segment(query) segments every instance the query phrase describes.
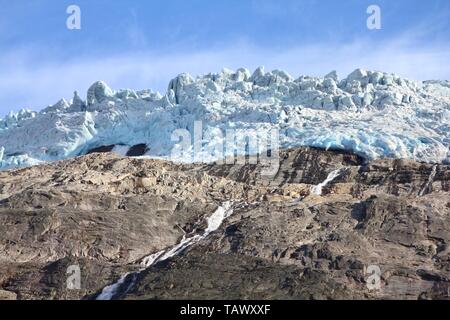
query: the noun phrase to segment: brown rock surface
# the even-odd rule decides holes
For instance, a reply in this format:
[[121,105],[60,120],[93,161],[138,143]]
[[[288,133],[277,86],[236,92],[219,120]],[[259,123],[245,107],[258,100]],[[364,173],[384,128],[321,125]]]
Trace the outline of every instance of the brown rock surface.
[[[307,299],[351,299],[356,298],[447,299],[450,282],[450,166],[384,159],[368,163],[358,156],[343,152],[302,148],[280,152],[280,168],[273,178],[262,177],[260,165],[181,165],[158,160],[124,158],[108,153],[96,154],[30,168],[0,172],[0,298],[26,299],[72,299],[93,298],[103,287],[114,282],[127,271],[138,270],[141,259],[148,255],[173,246],[186,234],[200,233],[206,227],[206,218],[225,201],[231,201],[234,212],[217,231],[173,258],[156,264],[139,274],[128,292],[119,292],[115,298],[138,299],[154,298]],[[68,266],[79,266],[81,273],[81,290],[67,289]],[[376,265],[381,270],[380,289],[369,290],[366,283],[369,277],[368,267]],[[340,174],[322,189],[322,195],[314,195],[310,189],[325,180],[332,171],[338,169]]]

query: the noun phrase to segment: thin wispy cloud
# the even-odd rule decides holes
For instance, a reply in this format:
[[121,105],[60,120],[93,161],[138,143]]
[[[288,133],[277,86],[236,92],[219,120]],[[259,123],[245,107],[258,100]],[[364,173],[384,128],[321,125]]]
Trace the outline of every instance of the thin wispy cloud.
[[[374,45],[369,41],[363,40],[341,45],[321,44],[295,47],[284,50],[272,50],[242,43],[193,52],[180,52],[169,54],[158,54],[150,51],[136,53],[130,52],[110,57],[103,57],[75,59],[69,61],[51,62],[35,67],[33,58],[27,56],[25,51],[14,53],[4,53],[4,57],[0,59],[0,89],[1,94],[0,103],[3,110],[27,107],[38,109],[54,103],[61,97],[71,98],[73,90],[79,90],[83,96],[90,84],[97,80],[103,80],[116,89],[126,87],[136,89],[150,88],[165,93],[169,80],[184,71],[196,75],[219,71],[224,67],[235,69],[242,67],[253,69],[263,64],[267,70],[276,69],[284,69],[294,76],[305,75],[322,76],[332,70],[337,70],[342,78],[356,68],[394,72],[403,77],[417,80],[438,79],[450,79],[450,43],[434,43],[426,47],[414,45],[408,37],[391,40],[381,45]],[[20,100],[20,106],[11,104]],[[13,56],[21,58],[11,61]]]
[[[129,5],[124,0],[101,6],[101,2],[81,1],[83,22],[82,30],[74,32],[64,30],[65,6],[43,6],[53,1],[41,0],[41,5],[32,8],[38,13],[23,11],[23,3],[8,4],[12,15],[0,21],[0,117],[9,111],[23,108],[40,109],[54,103],[62,97],[70,99],[75,89],[84,95],[91,84],[98,80],[104,80],[113,88],[153,89],[165,93],[169,81],[179,73],[188,72],[194,75],[220,71],[224,67],[234,69],[245,67],[252,70],[261,65],[268,69],[284,69],[295,77],[302,75],[322,76],[336,69],[342,78],[356,68],[394,72],[403,77],[419,80],[434,79],[450,79],[450,43],[448,34],[450,13],[445,2],[434,1],[435,6],[430,5],[433,15],[425,13],[416,21],[410,19],[417,11],[404,15],[409,6],[416,4],[425,5],[414,1],[399,1],[394,4],[383,1],[383,30],[372,32],[365,28],[365,4],[359,1],[347,2],[340,8],[334,1],[296,0],[280,2],[271,0],[242,2],[238,1],[231,5],[199,3],[193,10],[181,0],[167,4],[155,1],[151,6],[146,2]],[[18,22],[31,20],[37,25],[35,29]],[[93,13],[103,9],[107,17],[102,20]]]
[[131,15],[131,19],[127,26],[126,25],[128,39],[132,46],[137,47],[144,47],[148,45],[147,38],[145,32],[140,25],[139,22],[138,13],[137,15],[136,9],[132,8],[130,11]]

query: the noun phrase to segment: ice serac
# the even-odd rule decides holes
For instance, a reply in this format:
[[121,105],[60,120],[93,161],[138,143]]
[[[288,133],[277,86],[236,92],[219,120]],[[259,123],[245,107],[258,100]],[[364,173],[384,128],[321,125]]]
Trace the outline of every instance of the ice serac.
[[336,71],[334,70],[332,71],[326,75],[325,76],[324,78],[326,79],[329,78],[335,81],[336,83],[338,80],[338,75]]
[[[210,150],[221,144],[226,129],[278,129],[280,134],[280,148],[303,146],[349,150],[368,159],[387,157],[413,159],[419,161],[438,163],[449,161],[450,129],[450,86],[448,81],[412,81],[393,74],[357,69],[345,78],[340,80],[335,70],[324,77],[301,76],[295,79],[284,70],[267,71],[262,66],[252,73],[244,68],[233,71],[225,68],[222,72],[195,77],[183,73],[169,82],[167,93],[163,96],[148,90],[135,91],[129,89],[113,90],[101,81],[95,83],[89,88],[85,102],[76,91],[71,102],[63,100],[39,112],[24,110],[10,113],[0,121],[0,146],[5,146],[0,168],[7,168],[37,164],[43,162],[64,159],[84,154],[93,149],[108,145],[121,146],[121,151],[136,145],[146,145],[146,156],[159,157],[169,157],[179,142],[171,135],[178,129],[188,129],[193,136],[195,121],[202,121],[204,136],[203,146],[196,158],[206,162],[216,160]],[[190,162],[193,158],[190,153],[178,161]]]
[[105,100],[107,100],[113,96],[113,92],[112,91],[105,82],[101,81],[98,81],[93,84],[88,90],[87,95],[87,102],[88,106],[95,105],[96,103],[100,103],[104,101]]
[[81,112],[86,110],[86,106],[84,101],[83,101],[79,95],[78,91],[74,91],[74,96],[72,100],[72,103],[70,107],[72,112]]

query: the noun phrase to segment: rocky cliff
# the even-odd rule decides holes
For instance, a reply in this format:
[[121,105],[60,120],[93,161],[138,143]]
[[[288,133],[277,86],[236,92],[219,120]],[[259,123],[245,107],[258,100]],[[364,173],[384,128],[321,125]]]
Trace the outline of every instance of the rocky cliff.
[[[97,153],[39,166],[0,172],[0,299],[95,299],[107,286],[122,280],[110,294],[113,299],[231,298],[256,299],[392,299],[446,299],[450,284],[450,166],[402,160],[381,159],[368,162],[354,153],[310,148],[281,150],[279,172],[271,178],[262,176],[260,165],[229,165],[175,164],[167,161],[121,157],[112,153]],[[228,201],[233,212],[211,230],[211,214]],[[80,272],[80,289],[67,289],[70,266],[79,266]],[[188,244],[180,246],[187,239],[196,239]]]

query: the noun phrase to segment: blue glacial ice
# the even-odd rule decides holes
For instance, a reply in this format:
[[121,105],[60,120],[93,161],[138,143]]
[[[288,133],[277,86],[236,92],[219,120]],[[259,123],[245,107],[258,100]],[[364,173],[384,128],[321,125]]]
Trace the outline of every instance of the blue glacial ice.
[[[280,148],[308,146],[349,150],[370,159],[386,157],[410,159],[434,163],[449,162],[450,128],[450,81],[411,81],[392,74],[358,69],[340,81],[334,71],[323,77],[300,76],[296,80],[286,72],[278,70],[267,72],[262,67],[251,73],[246,69],[230,70],[194,77],[187,74],[182,74],[171,80],[165,95],[146,90],[136,91],[127,89],[114,91],[101,81],[94,83],[89,89],[84,101],[76,91],[70,102],[63,99],[39,112],[24,110],[16,113],[12,112],[0,121],[0,168],[5,169],[32,165],[69,158],[84,154],[95,147],[115,145],[114,151],[122,155],[126,154],[129,147],[139,144],[147,144],[147,156],[171,159],[172,151],[178,147],[178,141],[171,138],[176,129],[186,129],[194,135],[194,121],[201,121],[204,132],[209,134],[203,137],[204,153],[208,153],[211,147],[222,144],[227,129],[260,130],[279,129]],[[214,161],[215,154],[204,154],[203,161]],[[190,162],[194,159],[187,156],[176,160]]]

